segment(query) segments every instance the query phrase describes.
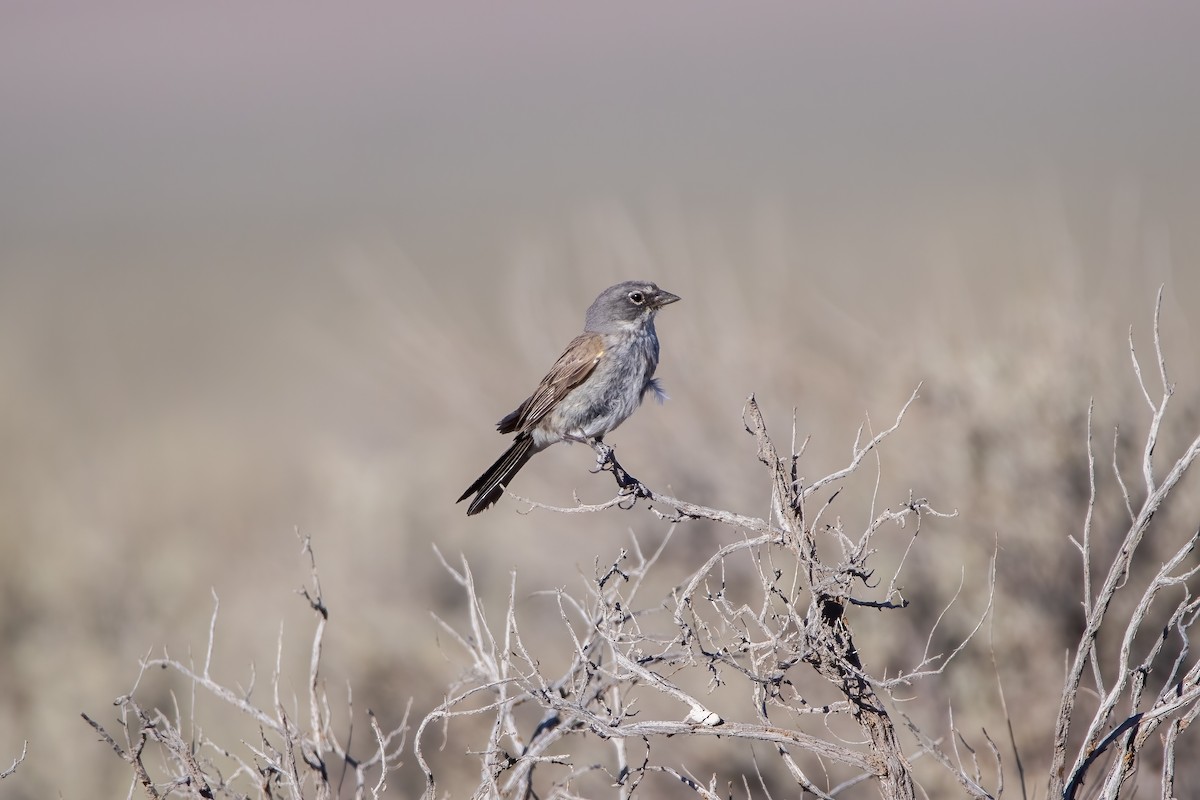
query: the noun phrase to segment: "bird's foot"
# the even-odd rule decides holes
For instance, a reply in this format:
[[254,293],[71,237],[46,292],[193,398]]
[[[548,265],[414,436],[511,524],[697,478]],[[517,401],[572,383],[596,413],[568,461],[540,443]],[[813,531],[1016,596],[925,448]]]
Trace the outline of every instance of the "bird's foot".
[[598,473],[606,470],[613,474],[621,494],[630,495],[636,502],[636,498],[652,498],[652,492],[640,481],[626,471],[616,459],[614,448],[597,439],[589,442],[597,454],[596,468],[591,472]]

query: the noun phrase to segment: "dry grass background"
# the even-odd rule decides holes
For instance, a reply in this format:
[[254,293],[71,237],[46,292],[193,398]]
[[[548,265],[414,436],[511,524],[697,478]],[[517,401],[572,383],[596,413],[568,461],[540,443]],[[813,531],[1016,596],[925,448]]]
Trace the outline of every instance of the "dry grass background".
[[[746,395],[755,391],[779,436],[796,408],[800,434],[812,434],[802,472],[814,478],[839,466],[865,413],[878,425],[889,420],[918,381],[926,383],[907,423],[885,449],[883,498],[902,498],[909,487],[961,516],[928,525],[904,584],[915,606],[862,637],[873,663],[901,663],[923,645],[926,626],[966,579],[966,589],[943,634],[953,642],[981,607],[987,559],[999,547],[999,587],[991,632],[1027,770],[1043,767],[1065,652],[1079,625],[1077,558],[1066,537],[1080,529],[1086,494],[1083,420],[1094,396],[1101,463],[1111,461],[1108,429],[1119,422],[1124,444],[1135,443],[1147,419],[1125,352],[1128,324],[1147,353],[1154,289],[1167,282],[1163,340],[1179,393],[1172,432],[1191,434],[1200,418],[1200,382],[1193,347],[1198,295],[1185,271],[1138,262],[1106,273],[1083,265],[1064,220],[1039,217],[1039,197],[1010,206],[1007,258],[966,237],[981,234],[948,214],[935,230],[912,229],[902,216],[868,249],[847,234],[805,230],[805,220],[776,207],[718,224],[695,224],[682,214],[640,217],[618,206],[581,213],[559,232],[531,235],[470,281],[421,268],[393,241],[358,241],[269,257],[200,254],[162,268],[143,252],[85,274],[48,261],[18,263],[6,272],[0,319],[4,378],[3,627],[6,652],[0,690],[7,748],[31,740],[31,756],[4,788],[8,797],[116,795],[129,777],[80,720],[130,688],[137,658],[160,646],[177,655],[202,648],[214,590],[222,600],[216,664],[229,682],[248,680],[248,664],[271,665],[280,621],[297,693],[302,689],[310,619],[292,592],[305,578],[292,528],[313,536],[332,613],[326,679],[355,686],[356,707],[396,721],[411,696],[418,719],[435,704],[462,663],[429,617],[456,618],[464,599],[437,566],[431,545],[471,560],[483,594],[499,613],[514,569],[527,633],[549,614],[535,645],[553,652],[555,610],[534,591],[577,583],[636,535],[651,547],[667,529],[642,511],[575,517],[520,513],[511,498],[483,517],[467,519],[452,499],[503,445],[491,428],[572,336],[595,289],[629,275],[649,276],[685,298],[661,316],[667,405],[646,407],[613,437],[624,463],[649,484],[709,505],[764,515],[766,486],[738,417]],[[960,724],[1000,729],[987,650],[980,641],[949,676],[919,687],[912,707],[936,729],[951,702]],[[610,482],[587,474],[590,452],[564,446],[537,458],[515,489],[547,502],[607,498]],[[729,533],[697,523],[677,531],[663,568],[664,589]],[[470,780],[470,729],[457,726],[442,759]],[[1194,479],[1170,510],[1184,522],[1198,515]],[[1009,263],[1003,275],[963,267],[973,251]],[[403,797],[420,786],[410,760],[391,785]],[[203,726],[215,738],[225,723],[215,711]],[[886,254],[924,266],[881,267]]]
[[[312,535],[331,612],[324,673],[331,687],[353,684],[356,707],[394,725],[411,697],[416,720],[438,703],[463,663],[430,617],[461,619],[463,596],[439,568],[432,547],[470,559],[483,597],[500,613],[515,569],[524,630],[536,648],[553,654],[556,612],[537,590],[578,584],[636,535],[649,550],[667,529],[644,511],[587,516],[523,515],[512,499],[472,520],[452,500],[505,446],[492,424],[518,403],[577,330],[594,294],[617,280],[648,277],[684,298],[660,315],[666,406],[646,406],[610,438],[623,464],[649,485],[709,506],[766,515],[769,490],[739,416],[747,394],[756,393],[773,434],[812,434],[801,472],[814,478],[844,464],[860,423],[887,424],[920,380],[923,395],[883,453],[883,499],[918,494],[960,516],[928,525],[907,568],[908,612],[859,624],[868,663],[904,664],[922,644],[930,621],[966,582],[942,635],[954,642],[981,609],[988,559],[998,550],[996,613],[989,629],[1027,771],[1041,788],[1065,657],[1080,623],[1078,559],[1067,537],[1080,530],[1086,498],[1085,413],[1094,397],[1099,464],[1110,463],[1113,425],[1122,426],[1118,460],[1130,465],[1148,420],[1126,353],[1129,325],[1148,358],[1154,293],[1164,284],[1163,341],[1178,394],[1159,450],[1168,457],[1200,424],[1200,266],[1191,11],[1134,9],[1062,13],[883,9],[866,26],[855,12],[775,9],[778,25],[706,11],[680,30],[667,14],[634,27],[616,6],[583,18],[515,14],[478,25],[372,5],[370,15],[298,16],[294,31],[267,12],[237,21],[198,8],[134,14],[83,13],[69,26],[31,8],[0,25],[0,89],[12,116],[0,139],[0,681],[0,768],[30,740],[29,758],[0,788],[11,799],[124,796],[130,775],[78,716],[84,710],[101,721],[151,649],[200,652],[216,593],[222,599],[214,669],[230,684],[270,668],[282,622],[285,672],[302,693],[312,619],[294,592],[308,575],[293,531]],[[951,674],[918,687],[910,711],[943,733],[949,703],[961,728],[1000,731],[990,656],[978,640]],[[537,457],[513,489],[547,503],[607,499],[611,480],[587,474],[591,452],[562,446]],[[661,568],[663,590],[731,534],[698,522],[676,531]],[[441,759],[447,791],[473,784],[475,731],[455,725]],[[1192,475],[1159,524],[1196,525],[1200,493]],[[212,738],[255,737],[212,706],[201,720]],[[423,786],[410,758],[390,782],[394,797],[414,796]],[[1111,472],[1102,473],[1103,534],[1120,526]],[[747,759],[704,749],[702,769],[753,769]],[[172,686],[150,678],[143,689],[165,704]]]

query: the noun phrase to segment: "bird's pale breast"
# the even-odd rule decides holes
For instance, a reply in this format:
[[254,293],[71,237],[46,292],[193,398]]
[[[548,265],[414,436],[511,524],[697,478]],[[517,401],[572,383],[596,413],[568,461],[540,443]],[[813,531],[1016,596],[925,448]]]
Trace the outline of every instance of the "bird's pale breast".
[[637,409],[656,369],[659,355],[659,343],[654,329],[651,325],[646,328],[605,335],[604,355],[588,378],[568,394],[558,406],[534,432],[535,444],[540,448],[564,439],[552,431],[569,431],[576,436],[587,438],[605,435],[615,429]]

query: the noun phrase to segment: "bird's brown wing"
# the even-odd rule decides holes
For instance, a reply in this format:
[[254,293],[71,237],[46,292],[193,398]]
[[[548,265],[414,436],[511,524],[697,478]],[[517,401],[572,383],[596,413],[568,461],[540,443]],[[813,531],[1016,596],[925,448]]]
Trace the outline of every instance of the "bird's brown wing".
[[497,426],[501,434],[530,429],[554,409],[556,404],[590,375],[605,353],[602,338],[599,334],[585,333],[575,338],[557,360],[532,394],[515,410],[500,421]]

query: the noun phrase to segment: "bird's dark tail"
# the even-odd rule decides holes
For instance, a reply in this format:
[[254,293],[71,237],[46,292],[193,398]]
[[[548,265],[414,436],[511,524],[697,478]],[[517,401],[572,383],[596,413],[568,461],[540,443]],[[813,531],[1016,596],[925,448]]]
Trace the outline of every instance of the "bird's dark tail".
[[526,464],[533,454],[532,448],[533,440],[528,434],[520,434],[509,449],[466,490],[457,502],[461,502],[474,493],[475,497],[467,509],[467,515],[477,514],[491,506],[500,498],[515,474]]

